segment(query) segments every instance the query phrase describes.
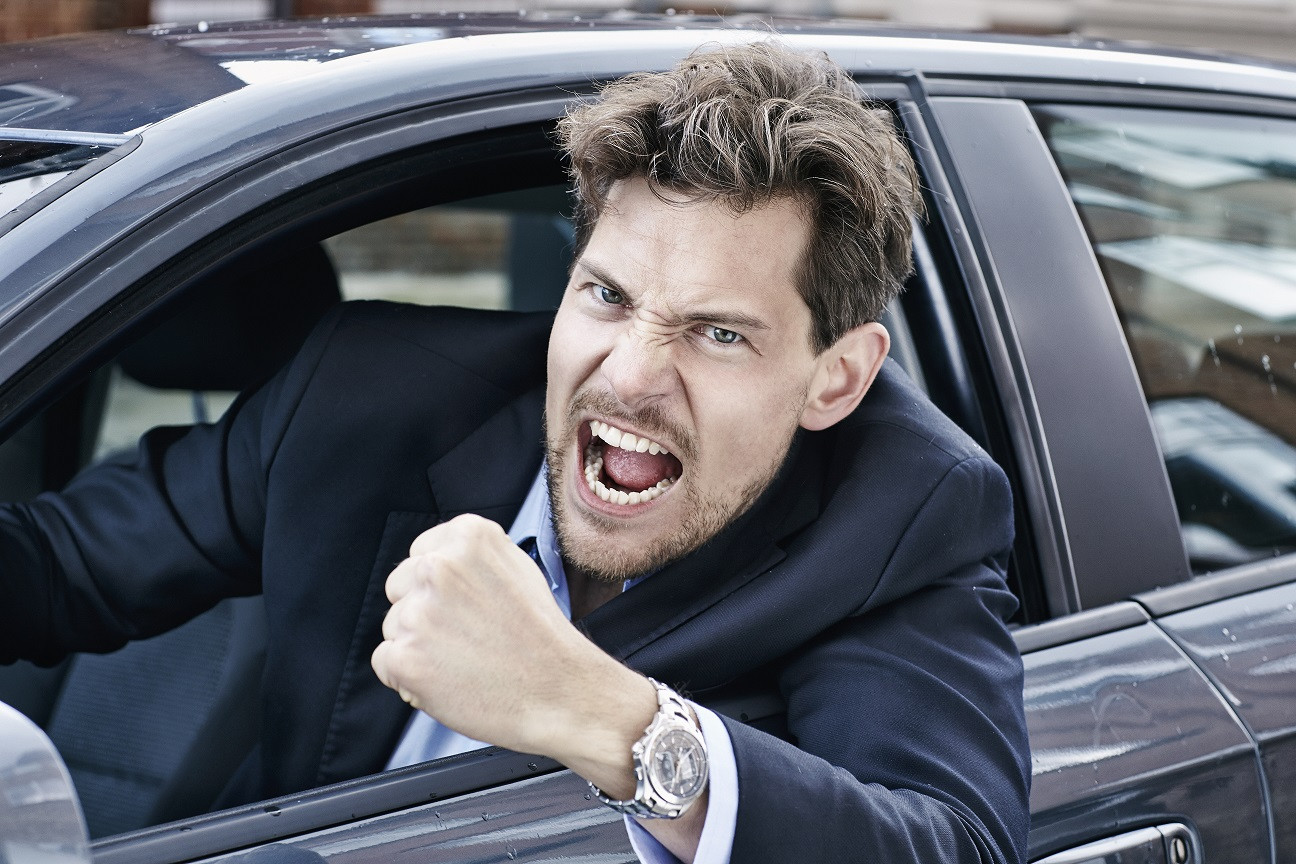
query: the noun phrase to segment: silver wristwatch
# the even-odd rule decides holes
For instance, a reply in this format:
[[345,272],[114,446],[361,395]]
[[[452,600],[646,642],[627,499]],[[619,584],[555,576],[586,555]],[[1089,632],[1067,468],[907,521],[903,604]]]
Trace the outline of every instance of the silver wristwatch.
[[657,691],[659,708],[643,735],[631,748],[636,782],[635,798],[621,801],[613,800],[591,783],[590,787],[600,802],[619,812],[642,818],[678,818],[700,797],[706,787],[708,775],[708,759],[706,745],[700,727],[683,699],[668,687],[650,678]]

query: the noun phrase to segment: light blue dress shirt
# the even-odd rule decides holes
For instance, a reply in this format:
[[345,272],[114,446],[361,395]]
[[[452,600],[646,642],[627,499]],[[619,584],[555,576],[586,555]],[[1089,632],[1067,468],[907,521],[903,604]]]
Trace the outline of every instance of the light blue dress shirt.
[[[738,799],[738,779],[732,744],[724,725],[713,712],[693,703],[707,745],[710,767],[708,810],[694,864],[728,864],[735,830]],[[533,540],[540,567],[547,579],[554,598],[567,617],[571,619],[571,603],[563,564],[554,532],[543,464],[508,534],[511,540],[520,545]],[[423,712],[415,711],[387,765],[388,770],[489,746],[448,729]],[[640,860],[646,864],[667,864],[678,861],[632,818],[626,817],[625,822],[631,843]],[[647,576],[625,583],[626,589]]]

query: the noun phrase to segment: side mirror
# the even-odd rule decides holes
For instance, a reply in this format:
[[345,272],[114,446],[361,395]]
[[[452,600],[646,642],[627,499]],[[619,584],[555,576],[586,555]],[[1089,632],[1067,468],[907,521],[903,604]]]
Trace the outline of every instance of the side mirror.
[[91,864],[88,832],[70,776],[56,749],[39,727],[13,708],[0,702],[0,861],[16,864]]

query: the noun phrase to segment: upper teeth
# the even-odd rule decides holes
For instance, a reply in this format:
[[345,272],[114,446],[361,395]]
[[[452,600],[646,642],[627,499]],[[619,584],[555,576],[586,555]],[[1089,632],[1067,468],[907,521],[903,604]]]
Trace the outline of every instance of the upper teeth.
[[654,455],[659,454],[669,454],[667,448],[651,440],[618,429],[600,421],[590,421],[590,427],[593,434],[608,444],[628,451],[647,452]]

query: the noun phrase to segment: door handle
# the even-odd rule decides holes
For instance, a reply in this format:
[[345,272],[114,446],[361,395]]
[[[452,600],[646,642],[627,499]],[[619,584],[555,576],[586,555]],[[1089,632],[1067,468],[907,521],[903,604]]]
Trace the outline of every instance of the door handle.
[[1035,861],[1034,864],[1143,864],[1199,864],[1200,858],[1191,831],[1183,823],[1168,823],[1162,825],[1139,829],[1064,850]]

